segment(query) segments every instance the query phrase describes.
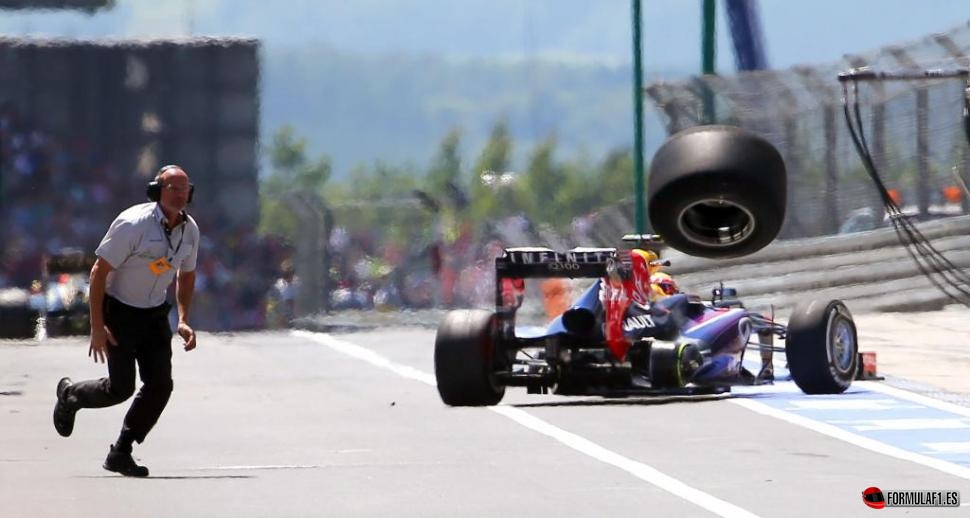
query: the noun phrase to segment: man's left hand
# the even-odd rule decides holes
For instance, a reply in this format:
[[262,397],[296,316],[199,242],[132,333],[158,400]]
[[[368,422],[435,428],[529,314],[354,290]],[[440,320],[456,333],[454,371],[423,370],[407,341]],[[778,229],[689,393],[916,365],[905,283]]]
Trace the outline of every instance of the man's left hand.
[[177,332],[184,342],[184,351],[192,351],[196,346],[196,335],[193,329],[186,323],[180,322],[178,325]]

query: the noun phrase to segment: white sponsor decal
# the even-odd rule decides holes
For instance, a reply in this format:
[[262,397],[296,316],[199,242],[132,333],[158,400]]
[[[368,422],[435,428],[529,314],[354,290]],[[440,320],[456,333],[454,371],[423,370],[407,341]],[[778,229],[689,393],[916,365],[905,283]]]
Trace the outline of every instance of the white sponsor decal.
[[560,253],[550,250],[507,250],[506,255],[509,262],[515,264],[546,264],[550,263],[561,265],[572,263],[602,263],[613,257],[614,252],[610,251],[573,251],[564,253]]
[[650,315],[640,315],[626,318],[622,327],[626,331],[631,331],[635,330],[655,327],[655,324]]

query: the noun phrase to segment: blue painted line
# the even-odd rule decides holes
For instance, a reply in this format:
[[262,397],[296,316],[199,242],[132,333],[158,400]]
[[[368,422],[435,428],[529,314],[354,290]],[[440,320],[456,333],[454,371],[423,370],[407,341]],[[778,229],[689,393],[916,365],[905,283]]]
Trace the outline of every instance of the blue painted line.
[[741,397],[750,397],[772,408],[835,427],[847,432],[907,451],[970,468],[970,409],[942,402],[935,403],[920,395],[907,396],[898,389],[873,389],[872,385],[856,383],[843,395],[808,395],[799,391],[793,382],[783,381],[767,386],[739,388],[733,391]]

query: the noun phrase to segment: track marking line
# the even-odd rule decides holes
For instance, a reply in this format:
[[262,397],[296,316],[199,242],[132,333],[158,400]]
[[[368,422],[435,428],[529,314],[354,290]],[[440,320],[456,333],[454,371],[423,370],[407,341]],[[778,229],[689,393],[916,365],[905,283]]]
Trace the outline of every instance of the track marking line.
[[[578,435],[560,428],[520,409],[507,406],[485,407],[527,428],[552,438],[569,447],[592,458],[620,469],[663,490],[715,514],[727,518],[759,518],[756,514],[695,488],[648,465],[623,456]],[[415,380],[436,388],[436,381],[434,376],[411,367],[395,363],[376,352],[359,345],[324,334],[293,330],[290,334],[325,345],[336,351],[393,372],[405,378]]]
[[867,390],[878,392],[901,399],[916,403],[928,407],[963,416],[970,417],[970,407],[963,406],[942,400],[929,397],[924,395],[898,388],[875,381],[859,381],[853,383],[853,387],[857,384]]

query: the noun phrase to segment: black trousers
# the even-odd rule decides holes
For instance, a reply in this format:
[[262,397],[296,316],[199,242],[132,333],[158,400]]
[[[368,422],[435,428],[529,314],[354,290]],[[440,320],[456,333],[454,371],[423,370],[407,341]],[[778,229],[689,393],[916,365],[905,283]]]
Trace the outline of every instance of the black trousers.
[[69,394],[80,408],[100,408],[116,405],[129,399],[134,392],[136,363],[143,384],[125,416],[120,438],[141,443],[157,421],[168,401],[173,387],[171,363],[172,353],[171,343],[173,335],[168,319],[171,305],[167,303],[154,308],[138,308],[126,305],[110,296],[106,296],[104,306],[105,323],[117,341],[117,346],[107,345],[108,377],[74,383]]

